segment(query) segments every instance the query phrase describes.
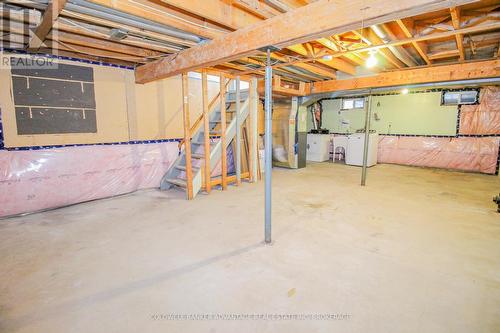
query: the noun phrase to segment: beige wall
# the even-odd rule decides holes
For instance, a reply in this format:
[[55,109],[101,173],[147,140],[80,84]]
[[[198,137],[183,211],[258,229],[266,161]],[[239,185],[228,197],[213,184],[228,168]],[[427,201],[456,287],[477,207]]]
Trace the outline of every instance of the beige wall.
[[[182,121],[183,116],[182,109],[182,81],[180,76],[170,78],[142,85],[136,85],[133,81],[130,90],[134,90],[135,97],[128,96],[135,99],[135,103],[130,104],[134,106],[128,109],[131,139],[134,140],[141,140],[171,138],[178,138],[183,137],[183,132]],[[189,103],[191,126],[196,120],[202,112],[202,104],[201,79],[190,77],[189,82]],[[219,92],[219,83],[209,79],[209,101]]]
[[[4,133],[5,147],[76,144],[119,142],[134,140],[149,140],[179,138],[183,136],[182,115],[182,92],[181,77],[177,76],[143,85],[135,84],[133,71],[124,69],[60,60],[61,63],[92,67],[94,71],[94,84],[96,100],[97,133],[24,135],[17,135],[17,131],[12,93],[12,84],[10,69],[0,69],[0,81],[2,85],[0,92],[0,104]],[[189,101],[191,122],[194,122],[201,112],[202,107],[201,94],[201,81],[193,72],[189,80]],[[219,82],[209,79],[209,100],[218,93]]]

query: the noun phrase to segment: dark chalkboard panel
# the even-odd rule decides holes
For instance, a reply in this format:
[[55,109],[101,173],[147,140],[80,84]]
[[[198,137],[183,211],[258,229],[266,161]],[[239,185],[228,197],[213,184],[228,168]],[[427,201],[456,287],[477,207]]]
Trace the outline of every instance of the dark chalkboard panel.
[[57,109],[43,108],[31,108],[30,114],[30,108],[24,107],[16,107],[16,114],[17,130],[19,135],[48,134],[81,133],[97,133],[96,118],[96,110],[90,110]]
[[56,79],[89,82],[94,82],[93,68],[89,67],[65,64],[57,64],[57,69],[47,68],[31,68],[22,61],[22,58],[13,58],[10,60],[16,65],[11,70],[12,75],[35,77],[50,78]]
[[14,100],[15,105],[28,106],[62,107],[79,108],[90,108],[95,109],[95,104],[94,87],[92,83],[75,82],[38,78],[12,77],[13,82]]
[[12,77],[14,102],[16,109],[16,119],[18,135],[49,134],[80,133],[97,133],[95,93],[93,79],[93,68],[73,65],[58,64],[58,69],[37,69],[17,67],[11,69]]

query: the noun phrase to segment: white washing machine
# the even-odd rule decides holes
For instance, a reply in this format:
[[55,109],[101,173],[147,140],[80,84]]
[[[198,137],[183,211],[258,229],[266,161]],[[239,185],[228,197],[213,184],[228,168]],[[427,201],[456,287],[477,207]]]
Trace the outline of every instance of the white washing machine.
[[329,134],[307,134],[307,151],[306,158],[308,161],[321,162],[328,161],[330,158],[330,142],[331,138]]
[[[356,133],[354,134],[348,135],[346,154],[346,158],[345,160],[347,165],[362,166],[363,164],[363,155],[364,147],[365,133]],[[369,167],[377,164],[378,140],[378,133],[369,133],[369,140],[368,151],[367,166]]]

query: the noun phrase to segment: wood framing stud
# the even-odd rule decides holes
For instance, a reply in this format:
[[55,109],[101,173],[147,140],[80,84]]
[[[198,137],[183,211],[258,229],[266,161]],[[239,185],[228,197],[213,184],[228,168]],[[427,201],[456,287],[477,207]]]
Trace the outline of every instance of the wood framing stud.
[[204,162],[204,167],[205,191],[210,194],[211,191],[211,187],[210,148],[210,135],[209,114],[208,91],[208,82],[207,75],[206,71],[202,71],[202,104],[203,110],[204,134],[204,153],[205,157]]
[[235,101],[236,133],[235,137],[236,147],[236,153],[234,158],[233,158],[235,166],[236,172],[236,184],[238,187],[241,183],[241,146],[242,142],[241,137],[242,130],[241,115],[241,106],[240,81],[240,77],[238,76],[235,81],[236,87],[235,97]]
[[419,68],[381,73],[374,76],[343,80],[333,80],[314,83],[312,93],[320,93],[346,90],[385,87],[423,83],[441,82],[496,77],[500,76],[500,60],[494,60],[475,62],[467,62],[460,64],[437,66],[431,66]]
[[182,83],[183,105],[183,113],[184,135],[185,148],[186,184],[187,199],[189,200],[193,199],[193,179],[192,168],[191,145],[191,133],[190,126],[189,103],[189,95],[188,76],[185,72],[182,76]]
[[[450,8],[450,9],[452,20],[453,28],[456,30],[460,29],[460,9],[456,7],[455,7]],[[465,54],[463,42],[463,35],[461,34],[456,34],[455,37],[460,59],[461,62],[465,61]]]
[[41,47],[49,33],[52,29],[56,21],[63,9],[66,4],[67,0],[52,0],[48,5],[43,15],[42,19],[40,23],[35,30],[33,35],[29,43],[28,48],[29,50],[36,51]]
[[[377,0],[349,2],[321,0],[238,30],[217,38],[209,42],[181,51],[175,58],[161,59],[136,68],[136,82],[144,83],[168,77],[199,68],[207,67],[238,59],[256,53],[258,49],[271,45],[282,48],[328,36],[361,28],[362,23],[359,16],[364,13],[363,25],[367,26],[384,23],[409,16],[413,16],[429,12],[474,2],[476,0],[456,0],[452,2],[445,0],[400,0],[396,2],[389,0]],[[371,7],[369,11],[364,10],[367,6]]]
[[[411,43],[425,62],[426,64],[431,65],[431,62],[426,53],[427,47],[423,42],[419,42],[413,41]],[[410,30],[407,23],[406,23],[402,20],[396,20],[397,23],[403,32],[406,38],[413,38],[413,34]]]
[[226,117],[226,79],[224,74],[220,74],[220,108],[221,118],[221,138],[220,136],[221,144],[221,184],[222,190],[227,190],[227,159],[226,136],[226,126],[227,122]]

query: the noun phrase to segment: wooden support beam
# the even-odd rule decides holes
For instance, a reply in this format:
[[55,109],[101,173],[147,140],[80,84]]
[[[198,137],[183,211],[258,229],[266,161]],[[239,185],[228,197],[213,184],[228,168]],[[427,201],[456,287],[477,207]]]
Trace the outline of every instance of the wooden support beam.
[[273,8],[268,6],[265,4],[257,0],[233,0],[233,5],[246,11],[262,19],[267,19],[276,15],[280,14],[282,13]]
[[[460,29],[460,9],[456,7],[451,7],[450,10],[452,21],[453,28],[456,30]],[[457,47],[459,52],[460,62],[464,62],[465,60],[465,54],[463,42],[463,35],[461,34],[456,34],[455,36]]]
[[187,199],[189,200],[193,199],[193,179],[192,168],[191,145],[191,131],[189,109],[189,97],[188,74],[183,72],[182,77],[182,83],[183,105],[183,114],[184,136],[185,148],[186,184]]
[[129,32],[135,34],[143,35],[156,40],[163,41],[168,43],[172,43],[189,47],[197,45],[196,42],[189,40],[179,38],[141,29],[135,27],[114,22],[108,20],[102,19],[97,18],[90,15],[83,14],[71,12],[72,11],[63,10],[64,17],[68,17],[78,21],[82,20],[96,25],[108,27],[113,28],[124,29]]
[[[427,46],[422,42],[417,42],[413,41],[411,43],[416,50],[422,58],[426,63],[426,64],[431,65],[431,62],[427,55],[426,50],[427,52]],[[406,38],[413,38],[413,34],[410,30],[409,24],[402,20],[396,20],[397,23],[403,32]]]
[[373,88],[407,85],[423,83],[442,82],[496,77],[500,76],[500,60],[487,60],[489,61],[471,62],[467,62],[460,64],[437,66],[433,66],[382,73],[374,76],[343,80],[333,80],[313,83],[312,93],[320,93],[347,90]]
[[[325,69],[321,67],[306,63],[296,63],[298,64],[293,64],[294,67],[300,68],[321,76],[324,76],[333,79],[337,78],[336,77],[336,72],[332,70]],[[286,57],[279,55],[276,53],[272,53],[270,58],[275,59],[284,62],[289,62],[289,61]]]
[[[326,60],[319,57],[316,61],[329,67],[353,75],[356,73],[356,67],[351,64],[343,60],[338,58],[334,58]],[[301,44],[296,44],[287,48],[290,50],[305,57],[314,57],[314,55],[310,53],[305,46]]]
[[447,50],[439,51],[434,53],[428,54],[428,56],[430,60],[445,59],[449,58],[460,57],[460,53],[459,50],[455,49],[450,49],[452,50]]
[[[351,59],[356,60],[356,58],[351,56],[361,57],[360,53],[366,52],[372,50],[376,50],[389,47],[390,46],[395,46],[409,44],[415,42],[419,42],[438,39],[445,39],[453,36],[458,33],[465,34],[472,34],[485,31],[500,29],[500,22],[495,22],[493,23],[465,28],[455,31],[448,31],[421,36],[397,40],[388,43],[376,44],[371,44],[370,46],[361,48],[343,51],[340,51],[331,55],[334,58],[342,56],[351,57]],[[316,59],[308,58],[301,58],[303,59],[291,60],[287,63],[282,63],[271,66],[274,69],[289,65],[296,66],[300,64],[304,64],[307,62],[313,61]],[[243,74],[248,74],[263,70],[265,66],[249,71],[243,72]],[[365,58],[362,63],[358,65],[364,65]],[[288,61],[285,57],[283,61]],[[453,51],[458,54],[459,53],[455,50]],[[378,72],[380,70],[374,70]]]
[[226,126],[227,122],[226,117],[226,80],[225,75],[221,73],[220,78],[220,102],[221,124],[221,134],[220,138],[221,142],[221,178],[222,182],[221,184],[222,190],[227,190],[227,159],[226,136]]
[[207,73],[204,69],[202,72],[202,104],[203,110],[204,134],[204,153],[205,157],[204,162],[204,167],[205,191],[210,194],[211,190],[211,184],[210,151],[210,137],[209,114],[208,91],[208,82]]
[[65,43],[53,41],[47,39],[44,44],[48,48],[59,51],[60,50],[71,52],[78,53],[85,55],[97,57],[102,58],[108,58],[121,60],[138,63],[144,63],[148,62],[144,58],[126,54],[100,49],[93,48],[88,46],[76,45],[69,43]]
[[209,0],[160,0],[167,4],[181,9],[212,21],[234,30],[253,24],[262,20],[257,16],[253,15],[237,7],[231,5],[231,1]]
[[[284,96],[305,96],[310,94],[310,83],[300,82],[295,84],[291,84],[281,79],[280,75],[273,75],[272,86],[273,94]],[[258,90],[261,95],[264,94],[264,82],[262,79],[258,84]]]
[[[314,81],[318,80],[318,76],[325,76],[332,79],[336,78],[335,72],[320,67],[305,63],[298,63],[297,66],[291,65],[280,66],[276,73],[281,73],[281,75],[301,81]],[[265,72],[265,64],[263,61],[259,61],[248,57],[240,59],[241,61],[260,66],[260,69],[255,70],[246,68],[243,72],[234,73],[235,75],[248,74],[250,73],[259,75],[264,76]],[[280,60],[284,62],[288,62],[290,60],[288,58],[275,54],[271,54],[271,58],[276,60]],[[298,72],[294,67],[295,67],[307,70],[315,75],[310,74],[302,72]]]
[[[391,64],[397,68],[403,68],[407,66],[400,60],[387,48],[381,48],[379,53]],[[368,28],[364,29],[364,33],[363,34],[372,44],[381,45],[386,44],[374,31]]]
[[433,40],[444,39],[452,37],[458,33],[464,34],[472,34],[485,31],[491,30],[495,30],[500,28],[500,22],[493,22],[495,23],[486,24],[478,26],[474,26],[460,29],[456,31],[453,30],[451,31],[440,32],[422,36],[417,36],[410,38],[392,41],[393,42],[382,44],[373,44],[367,47],[360,48],[346,51],[343,51],[332,54],[332,57],[339,57],[353,52],[357,53],[364,52],[386,48],[390,46],[395,46],[409,44],[413,42],[417,42],[428,41]]
[[[224,33],[222,29],[218,30],[214,27],[210,27],[207,22],[199,21],[198,23],[193,17],[189,20],[185,19],[179,12],[171,13],[168,12],[167,8],[160,6],[149,1],[141,0],[127,1],[129,0],[91,0],[91,2],[104,6],[118,10],[122,12],[144,18],[194,34],[205,38],[212,39],[217,37]],[[198,1],[198,5],[193,5],[193,8],[199,7],[202,2]]]
[[[199,68],[208,67],[254,54],[257,50],[272,45],[281,48],[360,28],[364,24],[365,26],[383,23],[436,10],[448,8],[453,4],[446,0],[401,0],[396,2],[388,0],[377,0],[349,2],[343,2],[324,0],[320,0],[313,3],[268,19],[217,38],[207,43],[179,52],[175,58],[165,58],[140,67],[136,69],[136,82],[144,83],[168,77]],[[454,0],[453,5],[461,5],[477,1],[475,0]]]
[[[217,177],[211,181],[211,185],[213,186],[222,185],[223,183],[223,179],[222,181],[221,177]],[[226,186],[227,188],[227,184],[236,182],[236,175],[234,175],[226,177]],[[249,172],[245,172],[241,174],[241,178],[244,179],[246,179],[250,177]]]
[[[79,26],[68,23],[70,21],[63,18],[57,21],[54,26],[54,30],[61,32],[65,32],[74,35],[78,35],[109,41],[110,29],[97,27],[92,25],[85,25],[79,22]],[[129,35],[123,39],[119,40],[120,44],[139,47],[148,50],[152,50],[167,53],[177,52],[179,48],[166,45],[162,43],[144,38],[132,36]]]
[[63,9],[67,1],[68,0],[52,0],[48,5],[43,15],[42,19],[40,23],[34,32],[33,36],[29,42],[28,49],[36,51],[41,47],[46,38]]
[[86,47],[90,47],[98,49],[110,51],[142,57],[146,58],[151,57],[160,57],[166,54],[159,52],[127,45],[117,42],[106,40],[85,36],[59,31],[57,34],[51,33],[47,36],[47,39]]

